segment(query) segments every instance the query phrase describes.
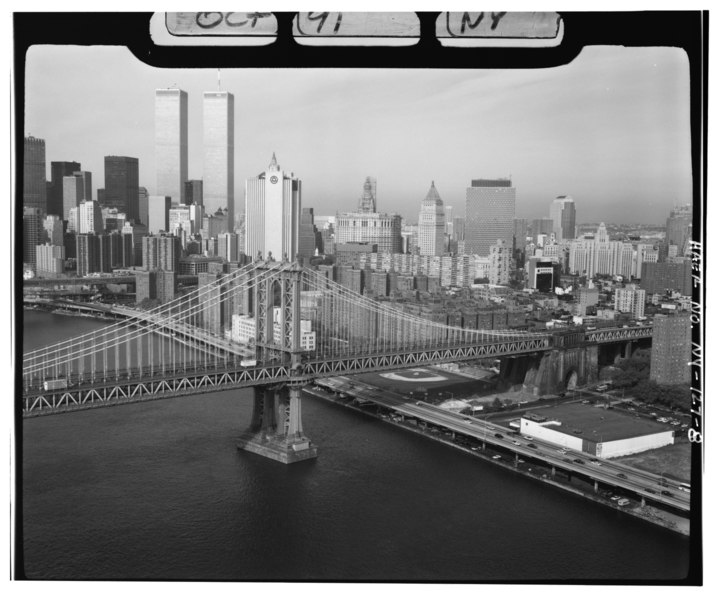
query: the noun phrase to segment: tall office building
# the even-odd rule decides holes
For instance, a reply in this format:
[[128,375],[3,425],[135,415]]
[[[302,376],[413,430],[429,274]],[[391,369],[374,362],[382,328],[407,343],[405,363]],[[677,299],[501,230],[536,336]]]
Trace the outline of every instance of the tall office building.
[[432,180],[431,186],[426,196],[421,205],[418,224],[418,238],[420,251],[420,255],[429,256],[441,256],[444,252],[445,228],[445,217],[443,203]]
[[102,210],[96,201],[89,200],[81,203],[78,209],[77,228],[77,233],[82,234],[92,233],[97,234],[103,233],[104,229]]
[[148,222],[149,212],[149,196],[148,192],[146,188],[141,186],[138,190],[138,199],[139,213],[138,218],[136,222],[142,223],[147,226]]
[[64,272],[65,249],[63,245],[55,245],[48,243],[36,246],[36,276],[56,276]]
[[187,205],[196,204],[202,206],[203,204],[203,179],[191,180],[185,182],[185,204]]
[[516,190],[512,185],[511,179],[479,179],[471,181],[471,186],[466,189],[465,245],[464,250],[466,254],[476,254],[482,256],[490,256],[490,246],[501,240],[511,247],[513,243]]
[[558,196],[552,203],[550,207],[550,217],[553,221],[553,231],[558,242],[575,238],[575,224],[576,216],[574,200],[569,196]]
[[309,259],[314,256],[317,244],[317,230],[314,224],[314,212],[313,208],[302,208],[300,216],[298,247],[298,255],[305,259]]
[[148,197],[148,220],[147,225],[149,233],[169,232],[169,213],[172,201],[170,196],[153,195]]
[[104,160],[105,174],[105,188],[104,197],[101,205],[115,208],[126,214],[127,219],[137,221],[140,217],[139,194],[139,162],[137,158],[121,156],[105,156]]
[[444,206],[445,218],[445,234],[451,238],[452,238],[453,234],[453,212],[454,210],[452,206]]
[[144,270],[161,270],[178,272],[182,250],[180,238],[172,235],[151,235],[142,238],[142,265]]
[[47,214],[47,194],[46,171],[45,140],[30,136],[24,138],[23,188],[23,207],[38,208],[42,214]]
[[299,219],[301,208],[301,181],[291,172],[282,171],[273,152],[272,159],[266,171],[253,178],[246,180],[245,209],[245,254],[254,260],[260,253],[264,259],[271,253],[273,258],[278,261],[284,258],[294,260],[298,252],[299,230]]
[[688,204],[674,207],[666,221],[666,244],[678,246],[679,253],[683,254],[685,250],[685,245],[691,235],[692,219],[692,205]]
[[155,99],[155,145],[156,195],[171,197],[174,202],[179,203],[184,202],[184,184],[187,180],[188,160],[188,97],[185,91],[170,88],[156,90]]
[[87,171],[77,171],[71,175],[63,177],[63,212],[62,214],[63,220],[69,220],[71,208],[77,208],[82,201],[92,200],[92,174]]
[[673,315],[655,314],[653,321],[652,346],[650,370],[650,380],[660,384],[674,385],[690,383],[691,342],[691,322],[690,315],[686,313]]
[[203,202],[207,212],[213,214],[217,209],[228,207],[228,231],[232,233],[235,228],[234,173],[234,95],[225,91],[205,92],[203,96],[203,147],[204,155],[202,188]]
[[23,234],[22,238],[23,246],[23,263],[30,265],[34,269],[36,265],[36,248],[41,242],[43,233],[42,220],[42,212],[39,207],[23,206]]
[[42,225],[45,233],[42,236],[42,240],[52,245],[63,245],[64,236],[63,223],[61,218],[57,215],[49,214],[44,219]]
[[64,214],[63,207],[63,177],[70,176],[81,170],[81,164],[77,162],[51,162],[51,180],[48,188],[47,203],[47,214],[56,215],[62,218]]

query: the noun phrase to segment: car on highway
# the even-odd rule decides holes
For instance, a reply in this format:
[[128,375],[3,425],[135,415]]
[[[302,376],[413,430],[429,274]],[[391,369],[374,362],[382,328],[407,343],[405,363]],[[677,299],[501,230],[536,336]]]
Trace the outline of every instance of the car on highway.
[[645,488],[644,491],[648,493],[655,494],[656,494],[656,491],[652,489],[648,488]]
[[622,498],[618,500],[618,505],[620,506],[624,506],[629,504],[630,502],[630,500],[626,498]]
[[535,444],[531,443],[529,443],[528,446],[530,448],[537,449],[537,446]]
[[567,454],[567,450],[566,450],[562,448],[558,449],[557,451],[560,453],[564,455]]
[[513,445],[520,446],[521,444],[517,441],[513,441]]
[[616,501],[620,499],[622,497],[615,495],[614,495],[610,497],[611,502],[612,501]]
[[590,463],[593,465],[598,466],[602,465],[600,464],[602,463],[597,460],[591,460]]
[[471,420],[469,418],[465,418],[462,420],[466,423],[471,423]]
[[616,474],[616,476],[623,479],[627,479],[627,477],[624,473],[620,472]]
[[498,460],[502,459],[502,456],[498,454],[497,454],[493,456],[492,457],[493,460]]
[[674,497],[674,495],[670,492],[666,490],[661,490],[661,494],[665,496]]
[[495,427],[491,426],[492,425],[487,425],[487,428],[490,430],[495,430]]
[[499,433],[495,433],[494,435],[497,439],[498,438],[502,439],[503,437],[503,435]]
[[580,464],[584,464],[584,462],[583,460],[579,458],[575,458],[574,460],[573,458],[573,462]]
[[532,441],[533,439],[533,437],[527,435],[523,435],[523,438],[527,440]]

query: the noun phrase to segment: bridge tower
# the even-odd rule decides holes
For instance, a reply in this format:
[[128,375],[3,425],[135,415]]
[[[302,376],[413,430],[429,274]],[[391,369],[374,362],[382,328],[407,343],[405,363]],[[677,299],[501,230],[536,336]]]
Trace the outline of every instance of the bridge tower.
[[317,457],[317,448],[303,433],[301,413],[301,389],[312,380],[302,375],[302,353],[300,339],[300,293],[302,285],[302,269],[295,263],[291,268],[276,272],[272,269],[277,263],[267,262],[256,265],[259,273],[265,271],[266,276],[261,276],[256,284],[253,303],[256,320],[256,357],[259,365],[279,362],[289,365],[291,372],[298,374],[290,383],[259,386],[254,387],[253,415],[249,429],[238,439],[238,448],[246,450],[285,463],[291,463]]

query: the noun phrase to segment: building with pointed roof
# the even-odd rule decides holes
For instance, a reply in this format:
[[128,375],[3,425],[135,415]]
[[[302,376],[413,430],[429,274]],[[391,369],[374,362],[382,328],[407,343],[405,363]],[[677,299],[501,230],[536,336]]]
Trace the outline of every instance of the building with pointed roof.
[[429,256],[439,256],[443,255],[445,248],[445,218],[443,202],[432,180],[430,188],[424,200],[422,201],[418,224],[418,243],[420,250],[420,255]]
[[291,172],[281,170],[274,152],[267,170],[255,177],[246,180],[245,207],[245,254],[255,259],[260,255],[265,260],[271,253],[274,260],[295,259],[299,249],[299,233],[301,206],[301,181]]
[[363,194],[360,200],[358,210],[353,212],[338,213],[336,217],[335,230],[335,244],[360,243],[377,244],[378,251],[398,252],[402,251],[402,217],[398,214],[390,214],[377,212],[376,201],[376,180],[371,177],[367,177],[363,186]]

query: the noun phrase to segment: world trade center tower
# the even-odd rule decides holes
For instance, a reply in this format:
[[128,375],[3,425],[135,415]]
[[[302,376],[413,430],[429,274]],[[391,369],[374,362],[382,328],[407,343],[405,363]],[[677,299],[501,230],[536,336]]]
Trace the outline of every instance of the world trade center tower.
[[227,207],[228,212],[227,231],[233,232],[234,226],[234,95],[225,91],[204,92],[203,101],[203,151],[204,155],[203,174],[203,202],[207,214],[213,214],[219,209]]
[[155,104],[155,157],[156,179],[156,195],[171,197],[173,203],[182,203],[184,199],[184,184],[188,177],[188,97],[186,92],[175,88],[156,89]]

